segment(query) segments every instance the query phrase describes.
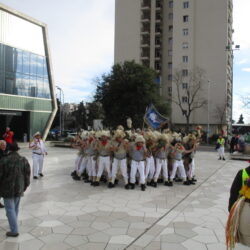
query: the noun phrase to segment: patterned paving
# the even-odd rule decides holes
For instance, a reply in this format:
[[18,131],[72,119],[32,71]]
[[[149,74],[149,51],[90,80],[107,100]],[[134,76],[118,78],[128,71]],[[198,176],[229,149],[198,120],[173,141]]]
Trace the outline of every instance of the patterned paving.
[[[246,162],[234,161],[218,161],[216,153],[212,152],[198,152],[196,161],[198,182],[196,185],[186,187],[179,183],[175,183],[174,187],[166,187],[161,185],[157,188],[148,187],[145,192],[140,191],[139,187],[134,190],[124,190],[122,182],[115,189],[107,189],[104,184],[98,187],[92,187],[87,183],[73,181],[69,175],[72,170],[75,154],[74,149],[49,148],[49,154],[45,163],[44,179],[32,180],[31,186],[22,199],[19,218],[20,226],[20,235],[17,239],[6,238],[5,234],[8,229],[8,223],[3,209],[0,210],[0,248],[5,250],[14,249],[24,250],[49,249],[57,250],[70,249],[150,249],[154,250],[161,249],[181,250],[186,249],[217,249],[225,249],[224,227],[227,217],[227,205],[229,190],[232,180],[238,169],[247,166]],[[20,152],[25,155],[31,160],[31,155],[26,148]]]

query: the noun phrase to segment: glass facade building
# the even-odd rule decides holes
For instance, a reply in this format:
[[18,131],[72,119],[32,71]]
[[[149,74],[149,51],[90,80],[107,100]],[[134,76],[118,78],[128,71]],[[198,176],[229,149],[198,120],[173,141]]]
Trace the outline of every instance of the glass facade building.
[[57,109],[56,100],[54,93],[54,87],[51,70],[50,54],[48,49],[46,25],[25,15],[18,13],[6,6],[0,4],[0,134],[4,130],[6,126],[10,126],[14,133],[19,141],[25,133],[29,139],[35,131],[40,131],[45,138],[55,115]]

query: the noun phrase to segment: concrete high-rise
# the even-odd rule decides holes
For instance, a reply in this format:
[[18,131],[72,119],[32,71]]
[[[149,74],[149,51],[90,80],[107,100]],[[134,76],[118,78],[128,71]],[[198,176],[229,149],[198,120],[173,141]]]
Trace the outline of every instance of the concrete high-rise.
[[[176,71],[183,72],[181,88],[180,92],[182,103],[185,107],[187,89],[191,83],[188,78],[190,73],[199,67],[204,70],[203,78],[204,82],[202,89],[198,93],[200,99],[207,100],[207,104],[193,112],[190,118],[190,123],[194,125],[199,124],[203,125],[205,131],[208,124],[212,126],[214,131],[220,123],[226,125],[231,124],[232,114],[232,63],[233,59],[232,46],[232,0],[148,0],[116,0],[115,15],[115,63],[120,63],[126,60],[132,60],[152,68],[158,72],[158,81],[160,85],[161,93],[168,101],[177,96],[177,89],[173,79]],[[179,107],[172,101],[171,121],[178,126],[183,126],[186,122],[185,118]]]

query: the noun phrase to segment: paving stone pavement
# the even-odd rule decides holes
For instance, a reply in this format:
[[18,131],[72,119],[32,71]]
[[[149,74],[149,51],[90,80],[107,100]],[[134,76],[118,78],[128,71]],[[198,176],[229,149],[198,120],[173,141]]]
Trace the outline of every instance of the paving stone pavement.
[[[44,171],[45,177],[38,180],[32,180],[31,185],[22,200],[19,214],[20,234],[19,238],[6,238],[5,234],[8,229],[8,224],[4,209],[0,209],[0,250],[38,250],[51,249],[55,250],[72,249],[95,249],[99,250],[138,249],[155,250],[159,249],[180,250],[185,249],[200,250],[225,249],[224,227],[227,219],[227,206],[230,186],[235,175],[239,169],[247,166],[247,162],[237,161],[218,161],[216,152],[197,152],[196,161],[197,168],[196,173],[198,180],[197,185],[185,186],[179,183],[175,183],[173,188],[160,185],[156,188],[150,187],[143,193],[138,187],[134,190],[125,190],[121,181],[115,189],[109,189],[103,184],[98,187],[93,187],[82,181],[73,181],[70,176],[77,152],[73,149],[57,148],[49,148],[49,154],[46,158]],[[28,157],[31,164],[31,154],[26,147],[19,152]],[[250,249],[238,245],[236,249]]]

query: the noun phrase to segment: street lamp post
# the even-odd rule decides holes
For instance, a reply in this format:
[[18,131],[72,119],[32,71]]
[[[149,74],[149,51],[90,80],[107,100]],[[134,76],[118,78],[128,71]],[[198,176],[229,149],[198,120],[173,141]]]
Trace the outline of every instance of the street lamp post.
[[[58,86],[55,87],[60,91],[60,134],[62,137],[62,132],[64,129],[64,120],[63,118],[64,114],[63,110],[64,98],[64,94],[62,89]],[[63,101],[62,99],[63,96]]]
[[210,123],[209,119],[210,121],[210,87],[211,83],[212,82],[208,81],[208,90],[207,105],[207,143],[209,143],[210,124],[208,123]]

